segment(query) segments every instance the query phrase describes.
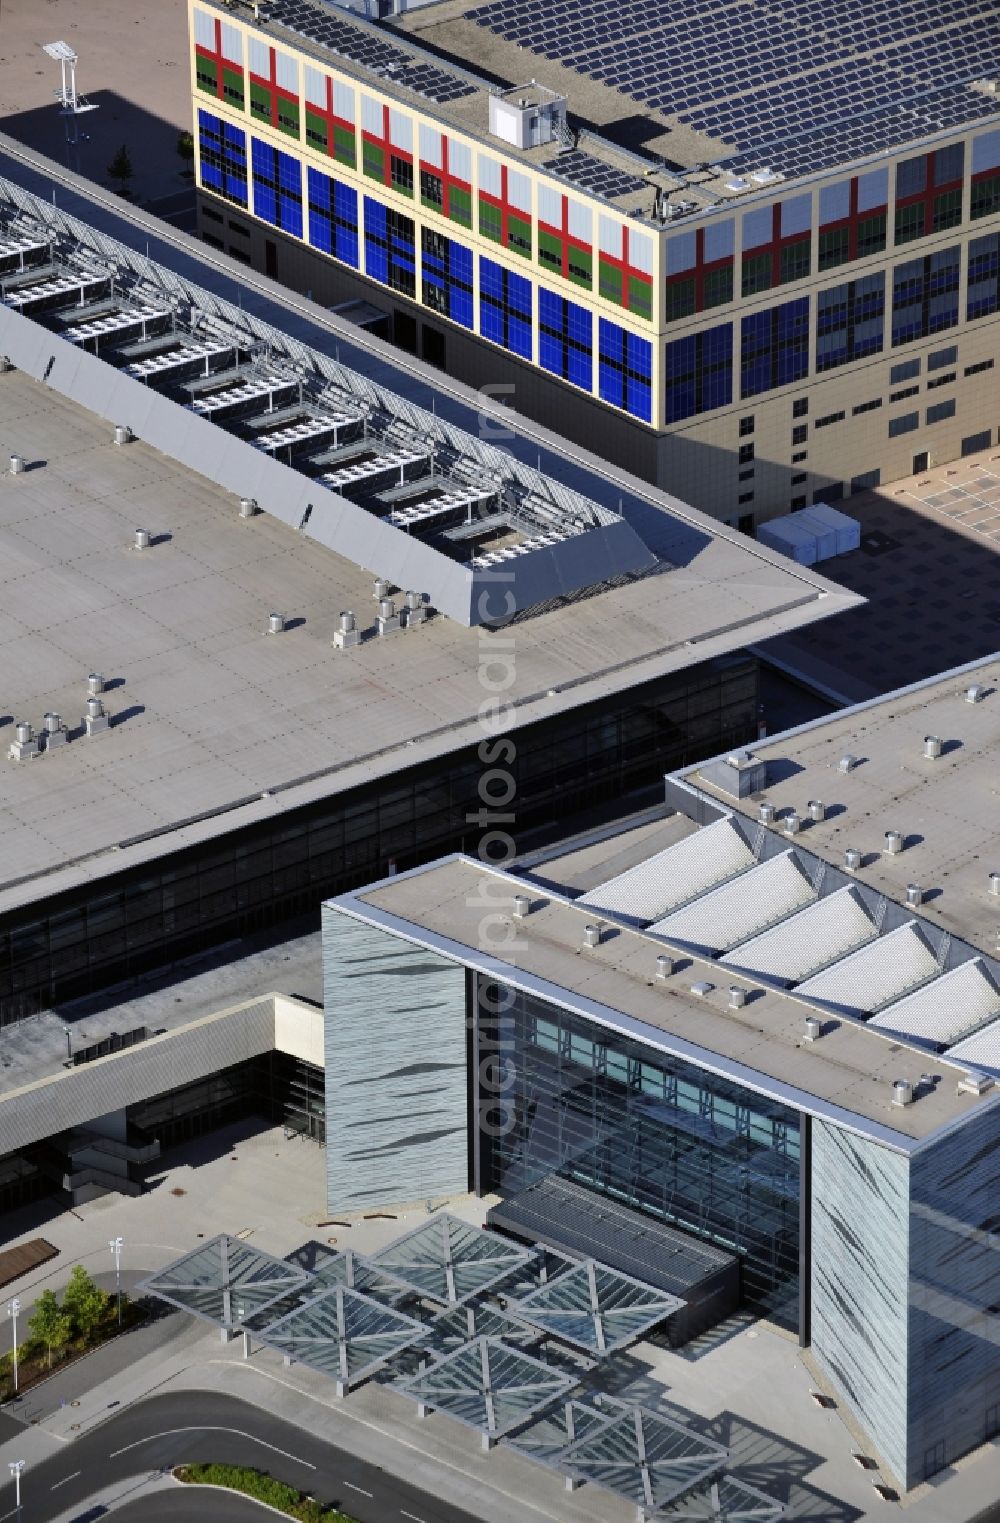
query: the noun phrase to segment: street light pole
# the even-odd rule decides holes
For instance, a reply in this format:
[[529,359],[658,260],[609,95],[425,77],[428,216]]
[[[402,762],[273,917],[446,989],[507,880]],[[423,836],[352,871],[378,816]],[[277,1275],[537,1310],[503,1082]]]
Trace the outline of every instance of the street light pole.
[[7,1315],[12,1318],[13,1330],[13,1373],[14,1395],[18,1396],[18,1355],[17,1332],[17,1320],[20,1310],[20,1302],[18,1298],[14,1298],[7,1303]]
[[21,1509],[20,1478],[25,1463],[23,1460],[9,1461],[9,1470],[14,1478],[16,1491],[16,1511],[19,1518]]
[[119,1328],[121,1328],[122,1316],[120,1272],[120,1260],[123,1243],[123,1238],[119,1236],[109,1241],[109,1246],[115,1261],[117,1309],[117,1317]]

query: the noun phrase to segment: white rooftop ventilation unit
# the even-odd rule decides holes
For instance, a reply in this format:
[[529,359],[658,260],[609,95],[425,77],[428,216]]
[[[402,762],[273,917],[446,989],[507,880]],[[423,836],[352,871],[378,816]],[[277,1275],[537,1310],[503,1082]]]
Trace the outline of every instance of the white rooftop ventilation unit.
[[489,129],[491,134],[520,149],[529,149],[558,140],[568,146],[571,140],[566,121],[567,98],[532,80],[529,84],[515,87],[503,93],[491,93],[489,100]]

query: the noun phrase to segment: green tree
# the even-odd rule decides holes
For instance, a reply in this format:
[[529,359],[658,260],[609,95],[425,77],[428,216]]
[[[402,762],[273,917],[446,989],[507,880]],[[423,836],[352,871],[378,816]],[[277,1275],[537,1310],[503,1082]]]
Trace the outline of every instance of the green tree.
[[39,1296],[28,1324],[29,1333],[35,1340],[46,1345],[48,1365],[51,1369],[53,1350],[65,1347],[72,1335],[72,1325],[69,1318],[60,1306],[57,1296],[50,1290],[45,1290]]
[[119,182],[119,192],[124,195],[128,193],[128,183],[133,176],[134,172],[127,145],[123,143],[108,166],[107,173],[110,178]]
[[84,1339],[90,1340],[108,1311],[109,1296],[97,1286],[90,1275],[82,1265],[76,1265],[72,1270],[69,1281],[63,1295],[62,1308],[74,1332]]
[[194,161],[195,150],[194,139],[191,131],[182,131],[178,137],[176,147],[177,153],[187,167]]

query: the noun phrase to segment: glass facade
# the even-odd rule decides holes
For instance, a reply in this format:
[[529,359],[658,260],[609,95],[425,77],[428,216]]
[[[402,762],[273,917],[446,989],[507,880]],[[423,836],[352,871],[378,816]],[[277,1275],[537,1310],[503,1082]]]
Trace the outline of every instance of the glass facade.
[[884,339],[885,277],[882,271],[819,293],[817,299],[817,336],[816,369],[821,372],[882,351]]
[[310,167],[308,171],[309,239],[312,246],[354,268],[359,268],[358,194],[352,187]]
[[647,422],[652,418],[652,344],[602,317],[599,321],[599,394],[602,400]]
[[800,1118],[794,1110],[532,996],[479,977],[476,992],[478,1190],[513,1195],[548,1175],[557,1174],[740,1255],[743,1302],[794,1331],[799,1323]]
[[202,183],[227,201],[242,207],[247,207],[247,182],[246,133],[204,109],[198,109],[198,118],[200,162]]
[[532,285],[530,280],[511,271],[484,256],[480,256],[479,264],[480,282],[480,331],[484,337],[515,354],[529,360],[532,356]]
[[741,398],[747,398],[802,379],[808,374],[809,354],[809,297],[805,297],[743,317],[741,321]]
[[957,245],[895,266],[893,275],[892,343],[894,347],[922,338],[956,325],[959,319],[960,250]]
[[[316,912],[321,900],[384,875],[392,861],[401,869],[456,849],[477,851],[481,832],[472,823],[481,807],[479,784],[485,767],[473,745],[442,758],[289,811],[278,818],[164,855],[141,867],[91,881],[0,917],[0,1025],[19,1020],[60,1001],[91,992],[238,937]],[[753,656],[738,654],[706,663],[514,732],[515,832],[555,831],[574,813],[659,780],[665,771],[747,741],[757,733],[757,668]]]
[[302,166],[297,157],[279,150],[263,140],[253,137],[251,143],[251,155],[253,186],[253,210],[255,215],[292,236],[299,238],[303,237]]
[[459,243],[425,227],[422,232],[422,272],[424,304],[462,326],[471,329],[473,325],[474,302],[473,291],[473,255],[471,250]]
[[370,196],[364,195],[364,210],[365,271],[372,278],[412,298],[416,292],[415,225],[413,219],[388,208]]
[[593,319],[590,310],[555,293],[539,287],[539,362],[543,368],[589,392],[592,388],[592,341]]
[[667,343],[665,350],[666,420],[669,423],[731,404],[732,399],[732,351],[733,343],[732,322]]

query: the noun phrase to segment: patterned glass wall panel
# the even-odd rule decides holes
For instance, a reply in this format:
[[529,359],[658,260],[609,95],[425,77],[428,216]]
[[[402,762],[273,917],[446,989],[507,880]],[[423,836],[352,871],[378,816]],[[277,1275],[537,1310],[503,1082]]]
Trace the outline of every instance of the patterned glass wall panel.
[[332,1210],[355,1210],[464,1192],[468,1187],[465,969],[324,905],[322,923],[324,974],[328,1208]]
[[799,1222],[799,1117],[794,1111],[638,1041],[610,1031],[578,1015],[486,979],[477,980],[476,1029],[479,1081],[477,1143],[481,1191],[514,1194],[552,1173],[565,1177],[739,1254],[744,1300],[792,1330],[798,1326]]
[[1000,1285],[1000,1111],[984,1109],[957,1132],[912,1158],[911,1171],[908,1398],[910,1428],[906,1482],[912,1487],[1000,1431],[1000,1342],[998,1336]]
[[823,1121],[814,1120],[812,1132],[812,1259],[811,1318],[813,1351],[899,1479],[905,1476],[907,1442],[906,1383],[907,1347],[908,1169],[905,1157]]

